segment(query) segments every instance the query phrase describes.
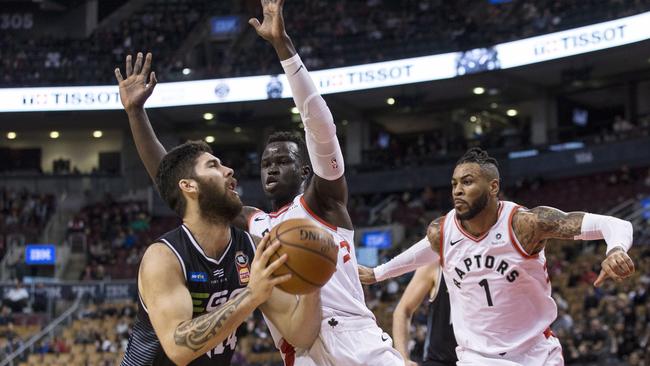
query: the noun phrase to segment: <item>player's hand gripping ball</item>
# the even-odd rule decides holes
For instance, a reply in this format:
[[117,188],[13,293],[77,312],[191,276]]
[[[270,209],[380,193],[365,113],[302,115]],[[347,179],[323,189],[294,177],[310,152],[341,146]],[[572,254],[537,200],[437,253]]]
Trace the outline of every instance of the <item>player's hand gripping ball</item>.
[[282,222],[271,229],[269,239],[272,244],[276,240],[281,243],[280,248],[274,253],[273,258],[279,258],[282,254],[288,253],[288,260],[274,272],[274,276],[279,276],[289,273],[293,274],[291,279],[277,286],[284,291],[293,294],[305,294],[313,292],[325,285],[336,270],[338,255],[338,248],[331,234],[325,229],[319,226],[309,219],[291,219]]

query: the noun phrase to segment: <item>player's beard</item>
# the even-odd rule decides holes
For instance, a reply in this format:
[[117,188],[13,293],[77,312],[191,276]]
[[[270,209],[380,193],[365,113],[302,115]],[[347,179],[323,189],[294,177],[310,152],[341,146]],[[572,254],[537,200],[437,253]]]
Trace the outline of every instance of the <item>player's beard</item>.
[[195,179],[197,182],[199,189],[198,199],[199,207],[202,218],[215,223],[224,224],[228,224],[240,214],[242,207],[242,203],[238,196],[233,196],[226,187],[218,187],[207,180],[197,177]]
[[487,191],[480,195],[474,203],[470,205],[468,204],[469,208],[467,212],[463,214],[459,214],[456,210],[456,215],[458,219],[463,220],[468,220],[472,219],[478,215],[478,214],[484,210],[488,203],[489,195]]

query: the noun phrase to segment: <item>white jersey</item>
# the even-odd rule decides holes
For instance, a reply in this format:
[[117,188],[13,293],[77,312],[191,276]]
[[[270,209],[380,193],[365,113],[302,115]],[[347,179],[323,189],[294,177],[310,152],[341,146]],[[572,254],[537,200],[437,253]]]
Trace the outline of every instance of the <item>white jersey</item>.
[[[366,306],[363,291],[358,274],[354,243],[354,231],[334,226],[317,216],[309,207],[301,193],[293,201],[276,212],[270,213],[259,212],[251,216],[249,220],[249,233],[261,237],[268,233],[272,227],[288,219],[305,218],[313,220],[315,224],[329,231],[339,246],[339,250],[336,270],[331,278],[321,289],[321,298],[323,319],[335,317],[361,317],[376,320],[373,314]],[[269,326],[277,347],[281,346],[281,338],[274,327]]]
[[533,256],[527,255],[512,231],[512,218],[520,206],[512,202],[501,201],[499,205],[498,220],[490,230],[478,238],[465,231],[453,210],[446,215],[441,224],[443,229],[439,245],[442,269],[450,297],[452,322],[458,345],[463,348],[486,354],[501,354],[530,347],[544,334],[550,334],[548,328],[558,315],[556,305],[551,296],[551,285],[546,269],[545,251]]

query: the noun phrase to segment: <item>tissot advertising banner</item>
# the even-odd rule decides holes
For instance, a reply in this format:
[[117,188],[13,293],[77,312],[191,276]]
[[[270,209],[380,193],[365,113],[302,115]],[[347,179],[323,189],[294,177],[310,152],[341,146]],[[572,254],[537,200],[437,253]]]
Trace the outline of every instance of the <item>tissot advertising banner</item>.
[[[583,27],[472,50],[362,65],[311,72],[312,77],[322,94],[338,93],[445,79],[467,74],[521,66],[619,46],[650,39],[650,12]],[[148,101],[145,107],[152,108],[249,101],[292,97],[286,79],[283,74],[248,77],[167,83],[160,83]],[[61,111],[102,110],[121,109],[117,85],[104,86],[33,88],[12,88],[0,89],[0,112]]]

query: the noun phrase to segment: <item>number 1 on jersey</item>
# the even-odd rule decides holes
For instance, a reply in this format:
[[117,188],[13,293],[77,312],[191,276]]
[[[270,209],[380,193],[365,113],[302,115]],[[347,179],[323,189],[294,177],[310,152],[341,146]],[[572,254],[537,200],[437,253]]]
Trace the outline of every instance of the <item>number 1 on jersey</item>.
[[484,279],[479,282],[479,285],[484,288],[486,295],[488,306],[492,307],[494,305],[493,304],[490,291],[489,286],[487,279]]

